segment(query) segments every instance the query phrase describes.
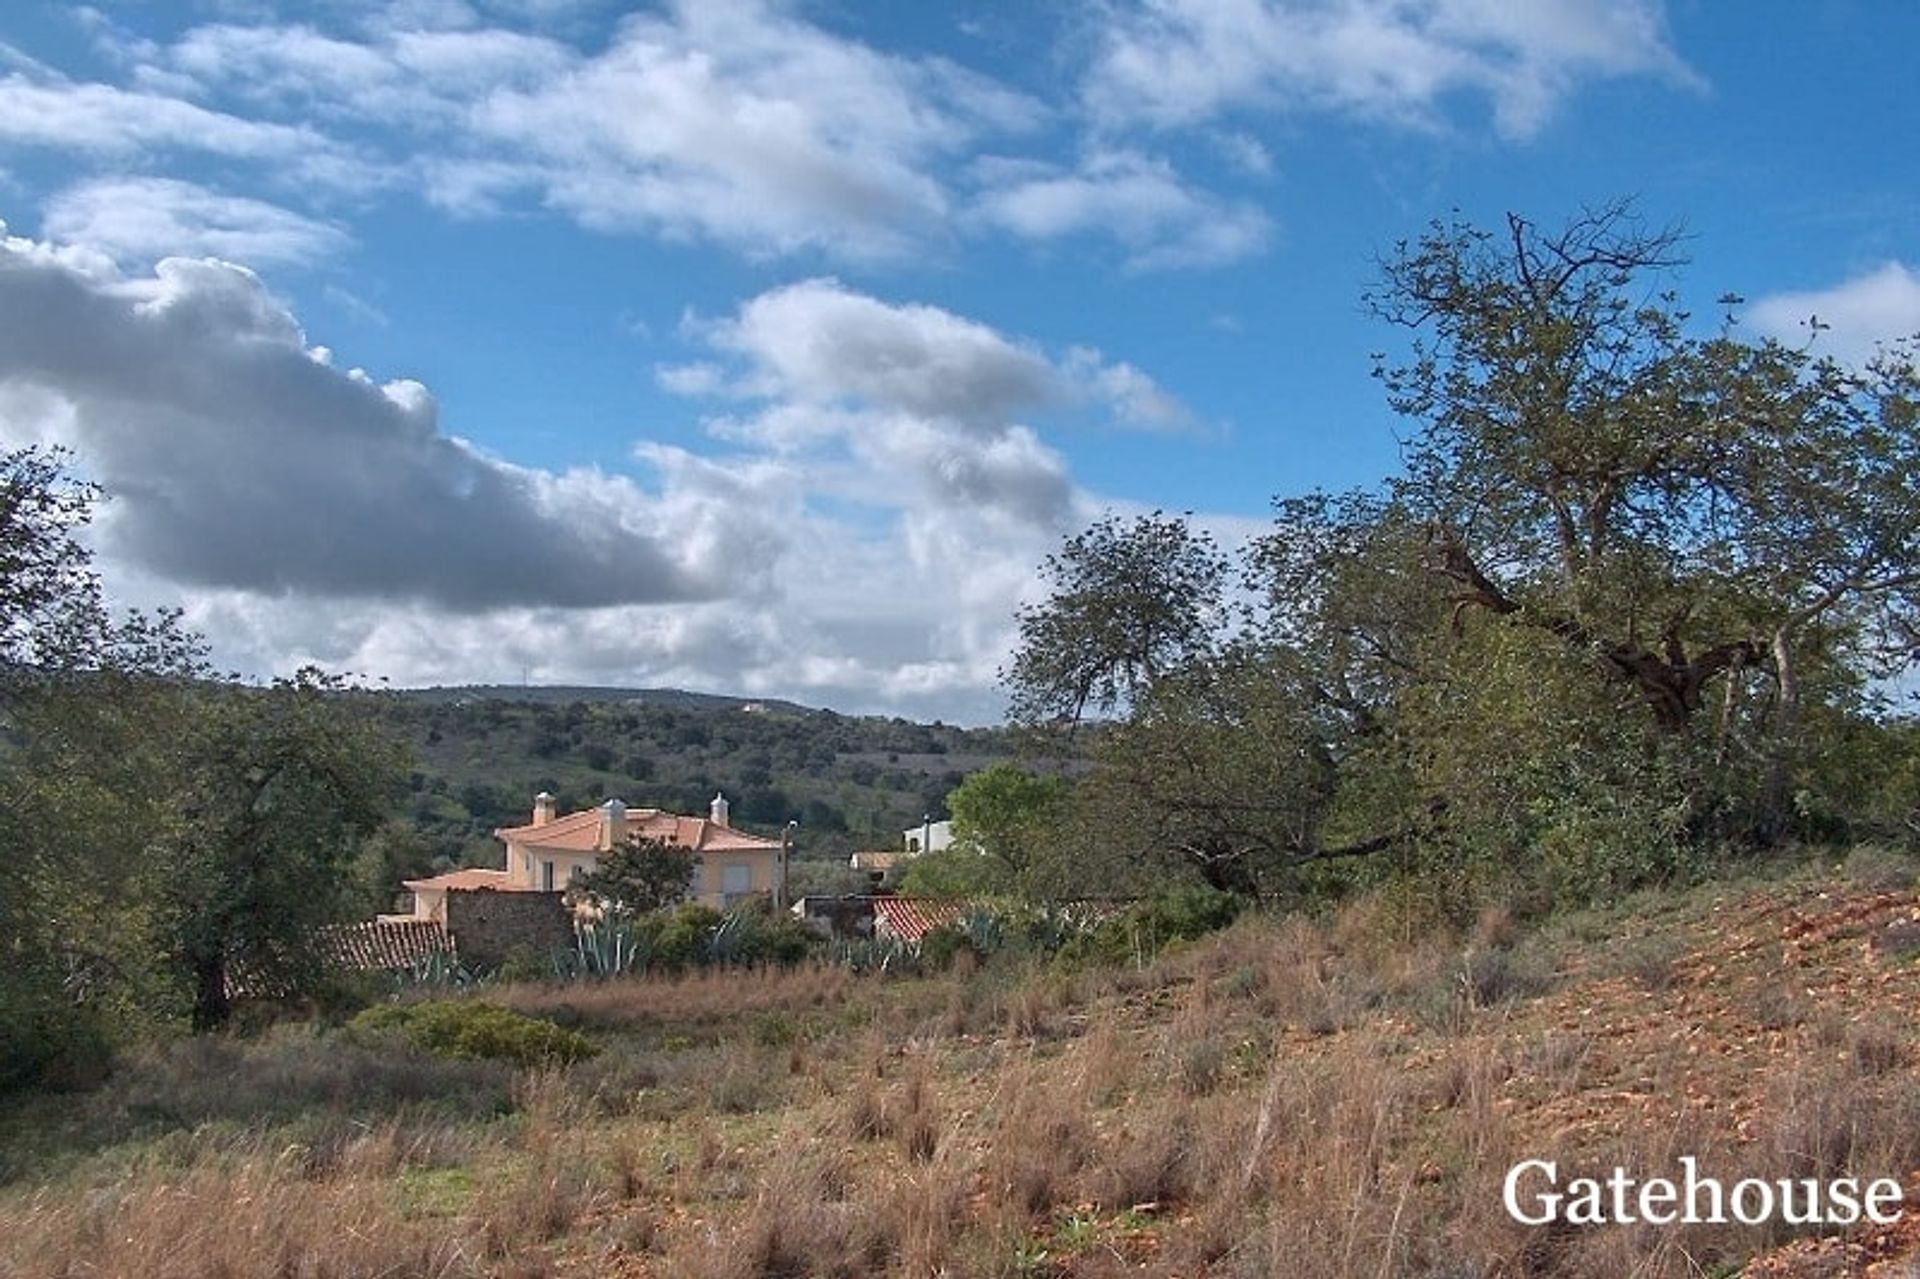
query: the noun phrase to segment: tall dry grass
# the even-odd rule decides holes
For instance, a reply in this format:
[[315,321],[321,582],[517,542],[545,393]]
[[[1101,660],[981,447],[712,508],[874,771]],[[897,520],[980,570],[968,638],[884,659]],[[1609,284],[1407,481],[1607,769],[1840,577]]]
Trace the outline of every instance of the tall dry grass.
[[[0,1193],[0,1273],[19,1276],[627,1274],[739,1279],[815,1276],[1293,1276],[1299,1279],[1689,1277],[1736,1263],[1785,1237],[1781,1227],[1534,1227],[1507,1219],[1500,1180],[1518,1157],[1554,1158],[1572,1173],[1670,1174],[1683,1153],[1724,1179],[1884,1174],[1920,1166],[1920,1089],[1913,1080],[1910,1024],[1888,1009],[1785,1023],[1787,1051],[1756,1080],[1765,1104],[1737,1114],[1688,1092],[1696,1047],[1680,1034],[1618,1075],[1603,1027],[1525,1015],[1563,977],[1510,921],[1490,914],[1465,936],[1415,934],[1389,945],[1366,929],[1403,927],[1406,905],[1364,903],[1329,921],[1249,919],[1218,938],[1127,970],[872,982],[824,972],[733,974],[508,992],[516,1007],[571,1016],[608,1040],[601,1058],[563,1071],[512,1076],[507,1114],[487,1120],[420,1107],[416,1077],[362,1064],[393,1113],[372,1122],[334,1111],[343,1075],[252,1060],[253,1049],[194,1049],[226,1069],[290,1081],[308,1100],[299,1122],[237,1128],[185,1078],[148,1089],[215,1119],[193,1132],[80,1166],[55,1185]],[[1635,1001],[1674,993],[1636,981]]]

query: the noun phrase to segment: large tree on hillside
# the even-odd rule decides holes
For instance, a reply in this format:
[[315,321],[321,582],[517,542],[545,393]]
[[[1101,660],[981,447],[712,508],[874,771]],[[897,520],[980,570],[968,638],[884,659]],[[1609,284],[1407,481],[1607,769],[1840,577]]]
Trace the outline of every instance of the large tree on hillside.
[[1859,676],[1888,671],[1908,661],[1920,602],[1920,434],[1913,430],[1917,382],[1912,360],[1893,356],[1855,370],[1772,341],[1743,341],[1731,327],[1702,340],[1658,277],[1677,261],[1678,235],[1644,229],[1625,205],[1589,212],[1553,233],[1513,215],[1499,233],[1443,221],[1384,261],[1372,309],[1415,333],[1410,360],[1378,366],[1392,406],[1419,422],[1395,495],[1423,521],[1433,568],[1447,581],[1457,617],[1475,611],[1553,635],[1638,694],[1653,722],[1666,732],[1693,732],[1719,686],[1722,730],[1758,715],[1770,764],[1767,805],[1776,819],[1801,723],[1807,659]]
[[1126,712],[1099,743],[1100,768],[1080,789],[1103,821],[1219,883],[1264,893],[1365,852],[1454,881],[1517,879],[1565,898],[1598,896],[1675,871],[1713,839],[1773,836],[1846,791],[1847,753],[1861,751],[1872,678],[1906,669],[1920,637],[1920,375],[1907,348],[1858,369],[1739,333],[1732,318],[1705,336],[1665,285],[1680,237],[1643,227],[1624,204],[1586,213],[1554,232],[1513,216],[1496,232],[1446,220],[1386,256],[1371,308],[1411,334],[1403,356],[1376,360],[1391,405],[1413,421],[1401,471],[1374,493],[1285,499],[1246,558],[1249,617],[1237,635],[1221,624],[1226,589],[1217,551],[1189,559],[1186,538],[1159,520],[1129,538],[1114,520],[1049,563],[1055,596],[1023,617],[1022,647],[1009,672],[1016,712],[1097,706]]

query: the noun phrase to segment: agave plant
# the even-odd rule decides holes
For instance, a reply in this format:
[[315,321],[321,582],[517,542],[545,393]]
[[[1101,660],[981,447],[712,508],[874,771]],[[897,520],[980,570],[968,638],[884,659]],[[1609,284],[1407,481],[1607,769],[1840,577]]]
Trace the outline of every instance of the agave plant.
[[897,938],[843,938],[831,939],[824,954],[826,961],[858,973],[915,971],[919,965],[918,949],[914,944]]
[[991,955],[999,948],[1004,940],[1006,927],[1003,917],[996,912],[984,907],[974,907],[954,920],[954,926],[966,939],[976,953],[981,956]]
[[480,984],[481,978],[457,959],[452,953],[445,951],[434,951],[415,959],[410,969],[400,975],[403,984],[421,987],[459,988]]
[[585,976],[608,976],[644,972],[652,960],[652,939],[627,920],[616,918],[577,924],[575,932],[576,973]]
[[704,963],[716,966],[730,966],[740,961],[743,947],[750,929],[749,921],[738,911],[725,915],[713,930],[706,943]]

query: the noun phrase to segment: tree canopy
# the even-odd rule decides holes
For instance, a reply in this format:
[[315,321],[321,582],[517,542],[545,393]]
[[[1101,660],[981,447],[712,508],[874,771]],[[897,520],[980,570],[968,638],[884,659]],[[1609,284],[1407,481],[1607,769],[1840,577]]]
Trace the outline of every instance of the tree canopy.
[[1138,858],[1157,858],[1217,885],[1270,896],[1387,873],[1416,873],[1444,886],[1516,882],[1550,894],[1592,896],[1680,872],[1704,855],[1843,826],[1860,807],[1863,742],[1891,740],[1875,680],[1910,668],[1920,633],[1920,374],[1910,345],[1857,368],[1742,331],[1733,312],[1703,324],[1682,307],[1674,283],[1683,237],[1618,204],[1584,212],[1552,232],[1516,215],[1492,231],[1450,218],[1385,254],[1366,304],[1407,342],[1375,365],[1389,404],[1408,421],[1401,470],[1372,491],[1281,498],[1272,530],[1243,549],[1237,575],[1205,535],[1159,515],[1124,525],[1110,516],[1047,563],[1053,597],[1022,615],[1021,647],[1008,672],[1015,715],[1035,726],[1092,711],[1111,716],[1080,802]]
[[691,849],[633,833],[592,870],[577,876],[569,887],[569,896],[577,901],[591,902],[615,914],[642,914],[671,907],[687,898],[697,869],[697,857]]

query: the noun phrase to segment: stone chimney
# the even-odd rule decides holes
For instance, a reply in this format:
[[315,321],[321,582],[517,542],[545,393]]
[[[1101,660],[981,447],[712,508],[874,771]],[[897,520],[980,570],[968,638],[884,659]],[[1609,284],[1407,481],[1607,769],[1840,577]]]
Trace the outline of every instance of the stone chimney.
[[729,824],[730,806],[723,793],[717,793],[710,805],[710,819],[714,824],[725,827]]
[[610,850],[625,842],[627,832],[625,803],[616,798],[610,798],[600,808],[600,829],[598,847],[603,850]]
[[552,822],[555,817],[555,798],[550,792],[542,791],[534,797],[532,824],[543,825]]

